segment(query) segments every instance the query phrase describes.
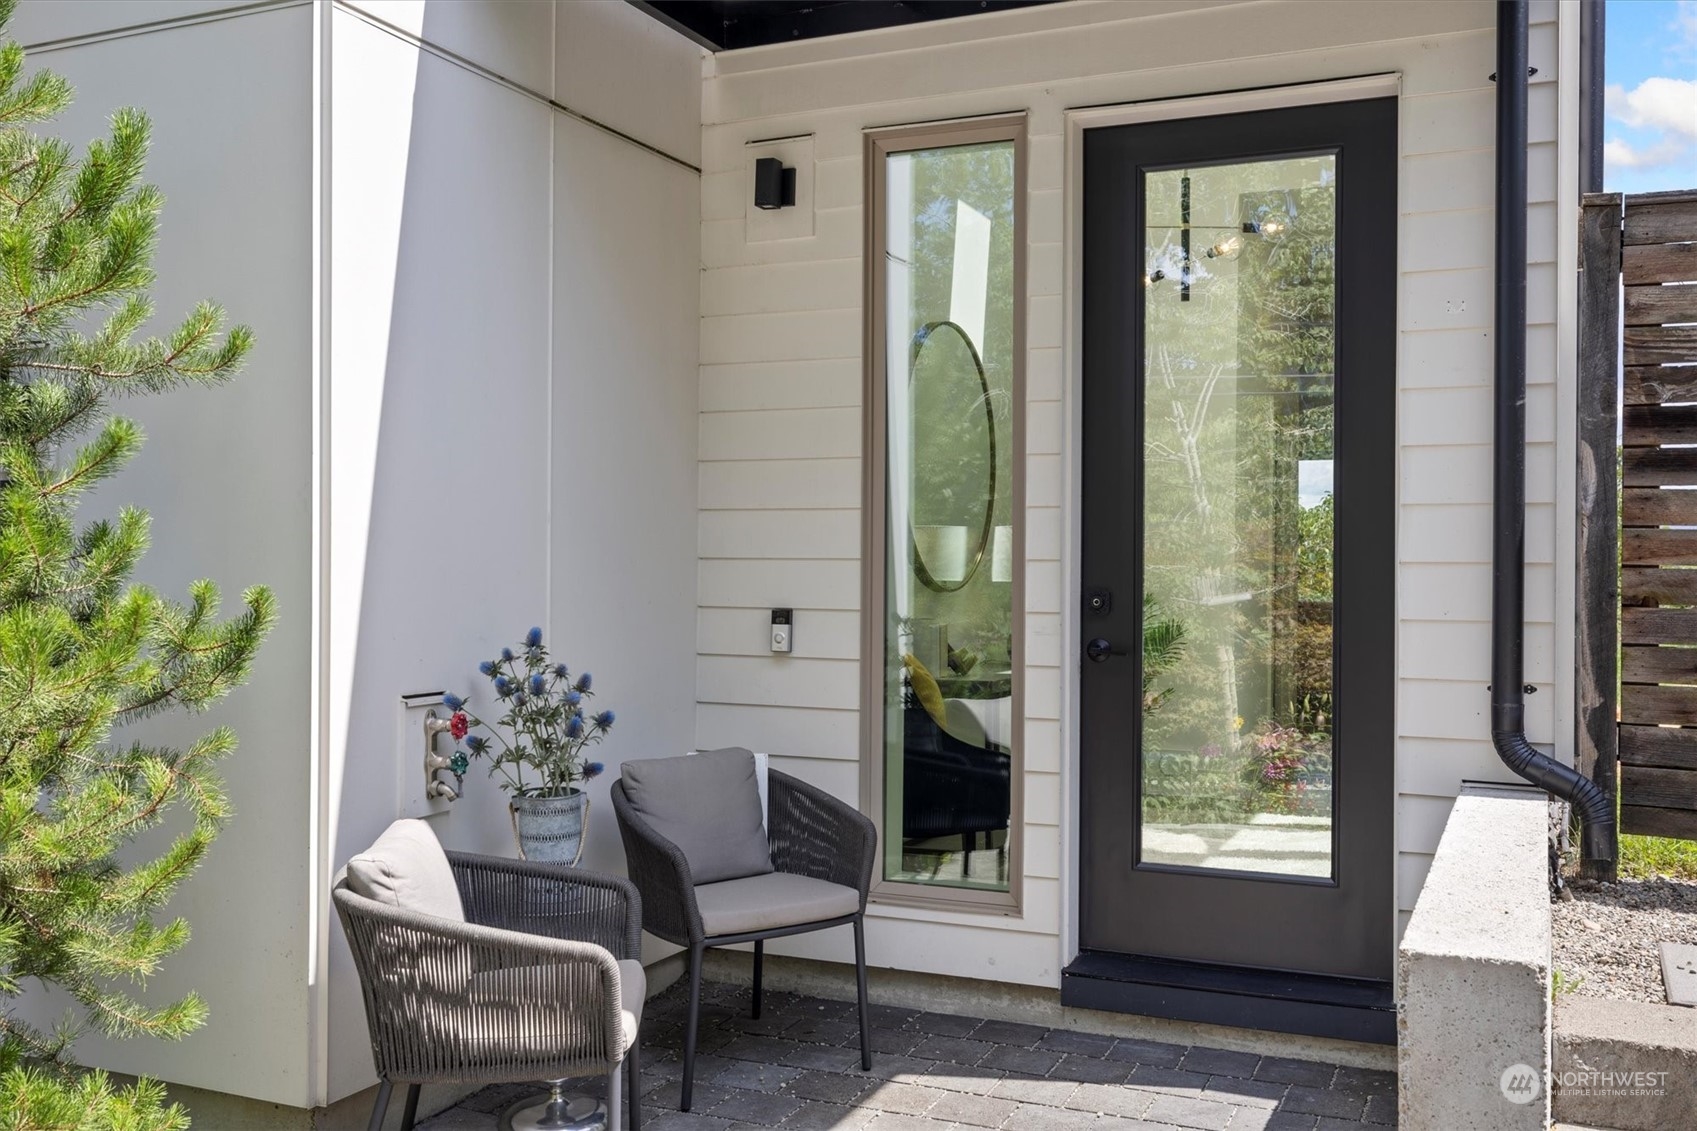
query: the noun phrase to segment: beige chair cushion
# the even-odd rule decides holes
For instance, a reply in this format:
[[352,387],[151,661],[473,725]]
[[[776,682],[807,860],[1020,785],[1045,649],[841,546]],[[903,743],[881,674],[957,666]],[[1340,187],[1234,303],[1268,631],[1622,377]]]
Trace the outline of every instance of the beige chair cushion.
[[621,1004],[625,1044],[627,1049],[635,1042],[646,996],[646,977],[642,963],[634,960],[620,960],[618,964],[621,980]]
[[688,861],[692,879],[700,885],[772,872],[772,866],[756,778],[756,759],[744,748],[728,748],[679,757],[626,761],[621,768],[621,778],[629,805],[662,837],[676,845]]
[[697,886],[694,891],[706,935],[715,936],[748,933],[836,918],[860,910],[860,897],[855,889],[791,873],[776,872]]
[[464,923],[465,915],[449,861],[428,823],[418,819],[404,819],[393,822],[370,848],[349,860],[346,871],[348,887],[356,894],[390,906]]

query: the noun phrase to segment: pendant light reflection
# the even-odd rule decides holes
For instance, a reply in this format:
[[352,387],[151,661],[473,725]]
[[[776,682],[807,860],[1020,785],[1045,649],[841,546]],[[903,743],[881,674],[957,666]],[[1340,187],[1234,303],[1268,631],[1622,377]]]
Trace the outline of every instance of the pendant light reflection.
[[[1241,221],[1241,234],[1234,234],[1206,248],[1200,257],[1192,255],[1188,249],[1188,239],[1179,254],[1178,275],[1184,282],[1190,282],[1194,276],[1190,267],[1204,259],[1236,259],[1246,247],[1245,236],[1256,236],[1269,240],[1278,240],[1289,232],[1292,222],[1291,212],[1263,205],[1256,208],[1252,216]],[[1174,276],[1166,268],[1152,266],[1142,278],[1146,288]],[[1192,226],[1185,224],[1181,233],[1187,237]]]

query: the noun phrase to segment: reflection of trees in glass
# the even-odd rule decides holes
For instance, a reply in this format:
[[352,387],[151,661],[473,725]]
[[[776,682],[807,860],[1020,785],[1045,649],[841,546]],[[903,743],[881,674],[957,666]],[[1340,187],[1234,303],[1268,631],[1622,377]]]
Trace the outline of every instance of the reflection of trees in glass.
[[[1195,223],[1191,265],[1176,262],[1177,220],[1180,172],[1149,174],[1151,264],[1168,276],[1149,285],[1146,310],[1145,461],[1145,589],[1186,626],[1186,649],[1166,675],[1174,690],[1145,722],[1146,752],[1207,752],[1202,762],[1245,745],[1245,736],[1264,723],[1329,722],[1331,671],[1331,500],[1307,512],[1298,503],[1297,461],[1331,458],[1335,210],[1327,158],[1198,171],[1192,183]],[[1260,191],[1270,175],[1312,183],[1294,190]],[[1191,300],[1180,302],[1179,283],[1188,269]],[[1208,229],[1200,221],[1229,219],[1231,225]],[[1244,221],[1261,224],[1261,232],[1241,232]],[[1314,709],[1315,696],[1328,697],[1323,710]]]
[[1155,684],[1165,672],[1176,664],[1183,654],[1185,637],[1184,625],[1163,611],[1152,595],[1145,593],[1143,601],[1143,621],[1141,647],[1141,673],[1142,709],[1144,717],[1157,710],[1173,690],[1170,686],[1155,691]]
[[[926,323],[952,318],[957,210],[961,202],[990,219],[990,243],[982,340],[974,342],[984,366],[996,432],[996,497],[990,501],[994,525],[1011,524],[1014,225],[1014,153],[1010,142],[929,150],[911,155],[913,187],[911,306],[906,314],[909,341]],[[989,451],[981,390],[969,355],[953,334],[937,334],[918,357],[910,389],[914,452],[911,497],[915,523],[967,525],[969,553],[976,547],[984,513]],[[917,620],[949,625],[950,644],[981,657],[980,664],[1005,668],[1010,649],[1011,613],[1009,585],[993,583],[987,558],[968,584],[954,593],[936,593],[915,585],[912,614]],[[891,312],[890,334],[897,333],[902,312]],[[902,544],[892,537],[893,553]]]

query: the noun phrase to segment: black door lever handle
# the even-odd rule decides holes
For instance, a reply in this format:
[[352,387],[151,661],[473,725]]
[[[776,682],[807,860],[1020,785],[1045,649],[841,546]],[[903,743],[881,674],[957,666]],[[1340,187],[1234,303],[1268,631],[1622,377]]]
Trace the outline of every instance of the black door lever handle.
[[1086,647],[1086,655],[1092,662],[1101,663],[1114,656],[1122,656],[1126,655],[1124,650],[1113,648],[1108,640],[1100,638],[1090,640]]

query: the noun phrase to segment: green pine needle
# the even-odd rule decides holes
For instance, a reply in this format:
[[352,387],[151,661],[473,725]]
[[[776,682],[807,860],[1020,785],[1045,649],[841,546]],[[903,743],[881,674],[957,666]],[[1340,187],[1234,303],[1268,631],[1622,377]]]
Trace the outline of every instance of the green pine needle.
[[[216,770],[236,745],[233,732],[219,726],[184,747],[151,746],[117,730],[163,710],[206,710],[243,682],[277,614],[270,590],[250,587],[236,616],[221,618],[219,591],[209,580],[193,583],[184,601],[173,601],[131,581],[148,543],[149,517],[135,507],[80,524],[76,507],[92,486],[112,483],[144,443],[140,427],[110,410],[112,399],[224,382],[241,370],[253,337],[210,302],[200,303],[163,336],[143,336],[155,317],[148,290],[164,198],[142,179],[151,134],[147,116],[131,108],[113,114],[107,135],[81,153],[23,128],[52,118],[71,101],[69,84],[47,72],[26,73],[24,51],[9,40],[0,44],[0,1007],[0,1131],[179,1131],[189,1121],[154,1082],[125,1087],[74,1066],[76,1039],[90,1030],[114,1037],[181,1038],[205,1022],[206,1006],[196,994],[155,1002],[147,984],[189,940],[189,925],[160,912],[202,861],[230,809]],[[9,1005],[32,981],[55,987],[77,1006],[49,1030],[21,1022]],[[162,826],[170,834],[162,846],[142,851],[137,838]],[[0,0],[0,29],[12,15],[13,0]]]

